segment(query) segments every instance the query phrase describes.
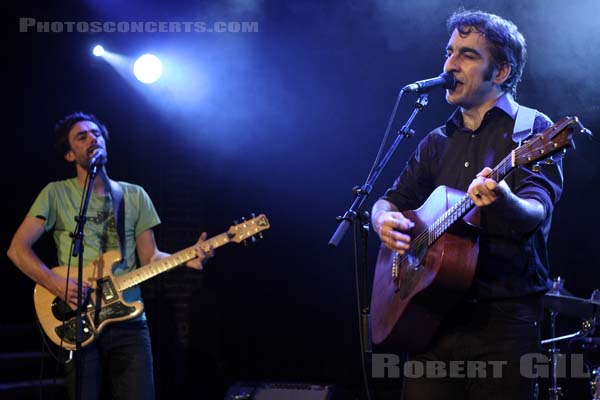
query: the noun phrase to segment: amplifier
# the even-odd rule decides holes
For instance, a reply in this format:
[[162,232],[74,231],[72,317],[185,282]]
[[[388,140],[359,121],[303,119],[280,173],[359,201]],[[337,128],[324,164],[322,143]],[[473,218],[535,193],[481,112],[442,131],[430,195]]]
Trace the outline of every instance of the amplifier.
[[332,400],[333,386],[305,383],[262,382],[242,382],[237,383],[230,387],[225,397],[225,400]]

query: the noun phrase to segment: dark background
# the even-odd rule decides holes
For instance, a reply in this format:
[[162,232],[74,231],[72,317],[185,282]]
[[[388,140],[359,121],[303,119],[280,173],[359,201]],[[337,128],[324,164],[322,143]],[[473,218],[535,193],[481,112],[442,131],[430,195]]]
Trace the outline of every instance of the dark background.
[[[246,248],[234,245],[219,249],[204,272],[180,270],[156,278],[144,287],[154,344],[158,397],[177,393],[185,398],[220,398],[228,385],[241,380],[331,383],[352,394],[360,393],[360,349],[358,343],[352,239],[351,231],[337,250],[327,249],[327,243],[336,226],[335,217],[347,209],[353,199],[351,188],[363,182],[370,168],[399,88],[413,81],[439,75],[448,38],[444,21],[459,5],[494,12],[514,21],[528,40],[529,60],[519,91],[519,102],[542,110],[555,121],[566,115],[578,115],[587,127],[600,133],[600,86],[594,78],[600,59],[600,4],[596,1],[440,1],[223,1],[126,2],[89,0],[80,2],[24,2],[5,11],[8,45],[5,50],[4,130],[2,152],[5,214],[0,239],[4,250],[38,192],[47,182],[72,176],[73,171],[52,152],[52,126],[62,115],[78,110],[94,113],[110,128],[108,172],[112,178],[140,184],[150,193],[163,222],[155,231],[160,249],[172,252],[192,244],[203,229],[211,236],[226,230],[235,219],[253,212],[267,214],[272,226],[258,246]],[[564,162],[565,192],[555,212],[549,250],[552,258],[551,275],[565,278],[567,288],[579,297],[587,297],[600,285],[596,227],[600,221],[597,209],[600,145],[580,137]],[[19,33],[19,17],[47,21],[258,21],[258,33]],[[3,303],[2,325],[33,324],[32,283],[14,267],[2,251],[1,279]],[[443,122],[453,109],[445,103],[442,91],[433,91],[430,104],[413,125],[417,136],[399,149],[381,177],[367,206],[389,186],[418,142],[429,130]],[[166,64],[163,82],[147,87],[90,54],[94,44],[132,59],[148,51],[161,56]],[[406,96],[400,106],[396,128],[407,118],[414,98]],[[565,333],[579,328],[579,322],[559,315],[559,332]],[[53,260],[52,243],[44,239],[37,248],[44,260]],[[370,276],[378,244],[374,235],[370,239]],[[583,382],[563,382],[567,389],[581,393]],[[12,339],[15,347],[29,346],[24,339]],[[377,382],[382,394],[387,382]]]

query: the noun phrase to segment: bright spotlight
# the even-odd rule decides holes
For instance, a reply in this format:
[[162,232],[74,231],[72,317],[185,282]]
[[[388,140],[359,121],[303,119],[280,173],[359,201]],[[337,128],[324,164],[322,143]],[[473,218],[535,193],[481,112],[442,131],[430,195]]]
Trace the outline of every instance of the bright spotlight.
[[138,80],[144,83],[148,84],[156,82],[160,77],[162,73],[162,64],[158,57],[154,55],[150,54],[146,54],[138,58],[134,65],[133,70],[134,74]]
[[101,45],[96,45],[93,49],[93,54],[98,57],[103,55],[105,50],[104,49]]

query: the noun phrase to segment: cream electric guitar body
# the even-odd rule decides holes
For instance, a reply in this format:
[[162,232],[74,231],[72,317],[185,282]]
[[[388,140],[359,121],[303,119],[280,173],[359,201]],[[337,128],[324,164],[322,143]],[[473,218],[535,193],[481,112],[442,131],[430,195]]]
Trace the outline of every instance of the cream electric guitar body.
[[[121,253],[116,250],[106,252],[83,269],[83,281],[89,282],[91,287],[84,301],[82,323],[82,347],[91,343],[106,325],[135,318],[143,312],[143,303],[139,301],[129,303],[124,300],[122,295],[123,291],[195,258],[196,254],[193,245],[165,258],[136,269],[128,273],[117,276],[113,275],[113,265],[121,261]],[[44,287],[38,284],[34,290],[34,303],[37,317],[45,333],[53,343],[68,350],[74,350],[76,346],[76,311],[71,309],[67,303],[50,292]],[[211,248],[217,248],[229,243],[239,243],[269,228],[270,224],[264,214],[230,227],[228,231],[204,241],[204,247],[207,251]],[[60,266],[52,269],[57,275],[67,278],[68,267]],[[70,277],[77,278],[77,268],[71,268]]]

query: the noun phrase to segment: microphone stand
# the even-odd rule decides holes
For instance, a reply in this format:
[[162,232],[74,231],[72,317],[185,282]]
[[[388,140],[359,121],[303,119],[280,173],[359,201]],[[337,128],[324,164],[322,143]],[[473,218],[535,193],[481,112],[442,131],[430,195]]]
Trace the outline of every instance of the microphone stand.
[[83,280],[84,228],[87,218],[87,211],[95,178],[100,167],[97,163],[92,163],[88,170],[88,185],[84,188],[85,193],[80,210],[80,214],[74,219],[77,223],[75,230],[71,235],[73,242],[73,257],[78,257],[78,270],[77,285],[78,283],[77,298],[76,327],[76,341],[75,364],[76,373],[75,394],[77,400],[82,399],[82,371],[83,367],[81,353],[83,322],[82,318],[84,311],[82,308],[83,292],[82,290]]
[[[418,112],[424,109],[428,102],[428,92],[421,93],[408,120],[397,133],[396,137],[384,156],[371,172],[362,186],[353,188],[355,199],[351,206],[342,216],[338,216],[337,220],[339,224],[328,244],[330,248],[337,248],[350,226],[356,224],[359,217],[359,211],[370,194],[377,180],[399,145],[406,138],[411,138],[415,133],[410,127]],[[366,278],[367,264],[367,244],[369,225],[367,211],[360,217],[359,226],[363,252],[361,273],[359,274],[359,268],[357,234],[354,239],[356,272],[358,305],[360,309],[359,321],[360,325],[359,332],[361,347],[362,370],[367,398],[371,398],[366,359],[370,360],[369,356],[372,352],[370,305],[367,296],[367,282]],[[403,94],[404,88],[400,92],[389,120],[384,138],[386,138],[396,115],[398,105]],[[361,276],[362,282],[358,283],[359,275]],[[360,286],[363,290],[362,296],[359,290]]]
[[[355,186],[352,191],[356,197],[353,203],[343,216],[337,218],[339,225],[328,243],[329,247],[334,248],[338,246],[351,224],[355,222],[357,215],[357,210],[361,208],[364,202],[372,190],[379,176],[391,158],[396,149],[403,139],[412,137],[415,132],[409,128],[418,112],[422,110],[428,103],[428,93],[422,93],[419,97],[414,106],[413,112],[403,127],[398,131],[398,135],[388,150],[383,158],[367,179],[367,180],[361,187]],[[396,107],[389,121],[392,122],[395,116]]]

